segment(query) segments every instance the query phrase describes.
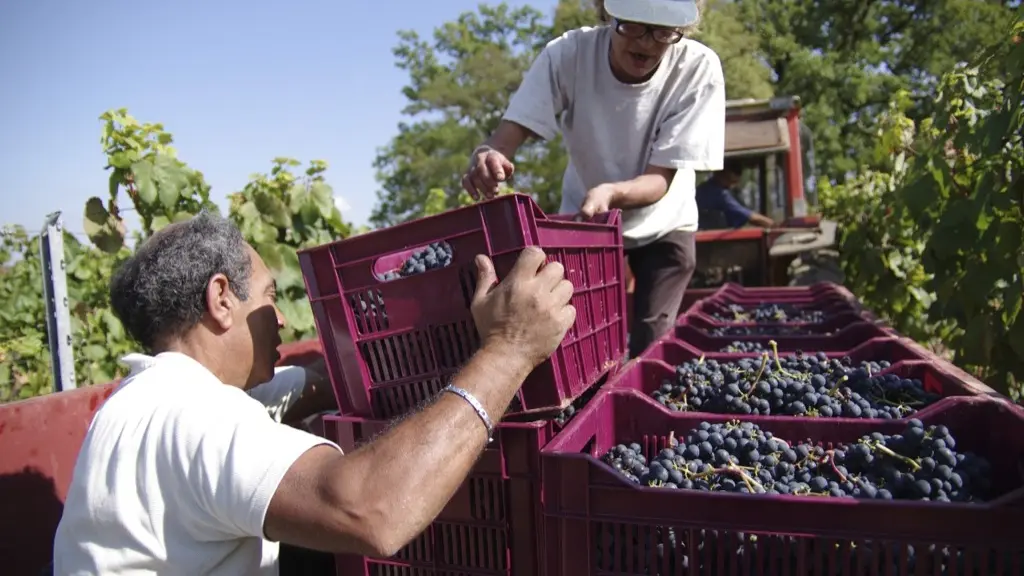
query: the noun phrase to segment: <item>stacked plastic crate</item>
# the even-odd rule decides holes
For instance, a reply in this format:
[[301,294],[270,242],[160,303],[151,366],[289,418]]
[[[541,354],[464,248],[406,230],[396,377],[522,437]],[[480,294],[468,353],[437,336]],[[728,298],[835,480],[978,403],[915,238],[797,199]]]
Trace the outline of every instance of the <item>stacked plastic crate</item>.
[[1024,574],[1024,413],[977,381],[878,323],[841,286],[821,285],[808,288],[748,289],[728,284],[681,315],[674,331],[623,368],[542,451],[547,576],[704,575],[853,575]]
[[575,222],[571,217],[545,216],[528,196],[515,194],[300,252],[300,260],[325,358],[339,404],[339,414],[323,418],[323,433],[349,451],[381,431],[391,421],[433,397],[480,346],[469,306],[477,275],[473,260],[478,253],[492,257],[499,279],[508,273],[523,247],[541,246],[551,261],[561,262],[575,289],[576,322],[553,355],[527,378],[505,420],[498,424],[495,438],[464,484],[435,521],[422,535],[388,561],[348,555],[336,557],[337,572],[346,576],[371,575],[436,576],[461,574],[534,575],[542,572],[540,451],[597,383],[621,362],[626,352],[625,300],[622,237],[618,210],[589,222]]

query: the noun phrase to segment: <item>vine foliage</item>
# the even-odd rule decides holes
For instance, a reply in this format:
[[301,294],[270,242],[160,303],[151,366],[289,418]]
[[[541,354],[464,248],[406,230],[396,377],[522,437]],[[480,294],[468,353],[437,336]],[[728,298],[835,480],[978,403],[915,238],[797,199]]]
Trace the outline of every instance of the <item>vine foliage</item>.
[[[139,122],[123,108],[101,114],[101,140],[110,181],[106,195],[89,198],[84,208],[83,222],[88,242],[64,232],[66,270],[72,328],[76,378],[79,386],[112,381],[124,375],[126,368],[118,359],[140,348],[130,339],[110,308],[108,289],[113,270],[132,253],[132,246],[173,222],[184,220],[202,210],[221,212],[210,198],[211,189],[201,173],[178,158],[171,135],[161,124]],[[325,180],[326,163],[314,159],[300,175],[292,172],[302,164],[290,158],[276,158],[268,174],[256,174],[242,190],[229,196],[229,216],[276,274],[280,285],[279,304],[288,326],[282,335],[285,342],[313,336],[313,323],[295,250],[346,237],[353,232],[334,204],[334,192]],[[53,388],[45,321],[39,239],[17,226],[0,230],[0,402],[49,393]],[[138,216],[139,230],[129,231],[124,216],[133,210]]]
[[907,94],[900,94],[890,107],[878,140],[878,154],[886,160],[876,169],[863,171],[842,186],[825,186],[822,195],[825,212],[847,224],[843,233],[844,267],[851,290],[871,307],[887,316],[899,330],[919,339],[939,341],[957,364],[984,379],[995,388],[1020,401],[1024,376],[1024,316],[1021,312],[1024,289],[1024,169],[1024,23],[1018,18],[1002,42],[995,45],[971,65],[960,65],[939,79],[933,116],[915,124],[904,113]]

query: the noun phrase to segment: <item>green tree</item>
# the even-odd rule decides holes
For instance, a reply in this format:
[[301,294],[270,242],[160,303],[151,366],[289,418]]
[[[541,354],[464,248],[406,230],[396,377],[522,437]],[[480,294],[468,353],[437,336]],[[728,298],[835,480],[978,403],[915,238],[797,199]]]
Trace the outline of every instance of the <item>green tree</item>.
[[1014,3],[1001,0],[894,0],[882,2],[795,0],[733,0],[748,33],[759,38],[759,53],[770,68],[777,94],[796,95],[804,101],[804,120],[814,133],[819,172],[833,181],[841,180],[872,160],[877,119],[883,115],[894,92],[907,89],[913,105],[907,112],[914,120],[929,116],[938,79],[957,62],[971,61],[998,36],[1002,26],[1013,18]]
[[[440,189],[448,193],[447,207],[454,207],[470,152],[493,132],[526,70],[546,43],[570,29],[599,23],[592,1],[561,0],[549,22],[538,11],[529,7],[511,9],[507,5],[481,6],[477,12],[467,12],[436,30],[431,42],[410,31],[399,32],[400,42],[394,50],[397,66],[409,73],[409,83],[403,91],[409,102],[403,111],[410,121],[400,123],[398,135],[379,153],[374,164],[381,187],[371,221],[381,227],[423,216],[429,190]],[[724,2],[711,9],[699,38],[718,50],[722,58],[731,97],[765,97],[772,94],[767,69],[756,57],[757,39],[744,37],[736,8]],[[567,160],[560,138],[548,142],[531,140],[517,154],[513,189],[530,192],[546,212],[558,211],[561,183]]]

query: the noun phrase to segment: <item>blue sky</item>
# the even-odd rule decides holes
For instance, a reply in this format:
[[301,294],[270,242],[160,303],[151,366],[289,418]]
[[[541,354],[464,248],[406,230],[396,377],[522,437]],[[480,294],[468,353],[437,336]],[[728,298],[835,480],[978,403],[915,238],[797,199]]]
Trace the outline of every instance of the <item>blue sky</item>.
[[[400,92],[408,77],[395,67],[392,52],[399,29],[413,29],[428,37],[435,27],[479,5],[471,0],[315,1],[222,0],[162,2],[114,0],[13,0],[0,6],[0,224],[20,224],[37,231],[46,213],[61,210],[69,231],[80,232],[84,201],[94,194],[105,198],[107,177],[100,142],[100,114],[109,108],[126,107],[140,121],[161,122],[175,136],[180,158],[204,173],[216,200],[226,209],[225,196],[241,188],[253,172],[266,172],[275,156],[291,156],[304,162],[317,158],[329,161],[328,179],[337,193],[352,207],[344,217],[356,223],[365,222],[375,202],[374,155],[396,133],[405,101]],[[531,4],[550,16],[558,0],[508,1],[512,5]]]

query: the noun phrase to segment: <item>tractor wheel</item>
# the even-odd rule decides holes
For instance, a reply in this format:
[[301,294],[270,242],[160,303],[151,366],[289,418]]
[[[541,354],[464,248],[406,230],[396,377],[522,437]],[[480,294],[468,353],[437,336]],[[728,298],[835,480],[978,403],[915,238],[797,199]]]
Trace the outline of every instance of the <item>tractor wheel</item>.
[[805,253],[794,259],[788,268],[789,286],[808,286],[820,282],[829,282],[842,285],[845,279],[839,260],[839,252],[832,250],[821,250],[813,252]]

